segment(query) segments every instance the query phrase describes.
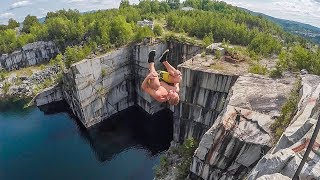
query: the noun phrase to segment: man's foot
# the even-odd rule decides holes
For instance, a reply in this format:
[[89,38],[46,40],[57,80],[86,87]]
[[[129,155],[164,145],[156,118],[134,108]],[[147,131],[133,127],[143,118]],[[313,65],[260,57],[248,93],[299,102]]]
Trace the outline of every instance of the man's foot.
[[169,49],[165,50],[160,59],[160,63],[161,62],[167,61],[169,52]]
[[154,62],[154,59],[156,51],[155,50],[151,50],[149,53],[148,58],[148,63],[150,63]]

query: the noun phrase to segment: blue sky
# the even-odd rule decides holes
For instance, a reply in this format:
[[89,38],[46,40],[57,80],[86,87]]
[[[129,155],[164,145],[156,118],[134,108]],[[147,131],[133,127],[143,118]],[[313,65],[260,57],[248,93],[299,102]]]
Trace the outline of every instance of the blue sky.
[[[120,0],[0,0],[0,24],[6,24],[9,18],[13,18],[21,22],[22,22],[25,16],[29,14],[34,15],[40,17],[44,17],[48,11],[54,11],[65,8],[66,9],[77,9],[83,12],[93,10],[101,9],[116,8],[119,6]],[[320,0],[225,0],[225,2],[241,7],[249,9],[253,11],[259,12],[279,18],[292,20],[309,24],[320,27]],[[130,0],[131,3],[138,3],[140,0]]]

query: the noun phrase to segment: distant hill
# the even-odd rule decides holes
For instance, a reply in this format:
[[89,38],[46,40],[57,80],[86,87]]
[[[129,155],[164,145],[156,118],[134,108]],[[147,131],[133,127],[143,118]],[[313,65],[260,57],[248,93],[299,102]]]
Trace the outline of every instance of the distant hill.
[[286,31],[293,33],[310,40],[315,43],[320,44],[320,28],[307,24],[302,23],[294,21],[277,18],[267,15],[266,15],[262,13],[254,12],[244,8],[240,8],[242,9],[246,11],[247,11],[253,15],[260,15],[272,21],[277,24],[278,24]]

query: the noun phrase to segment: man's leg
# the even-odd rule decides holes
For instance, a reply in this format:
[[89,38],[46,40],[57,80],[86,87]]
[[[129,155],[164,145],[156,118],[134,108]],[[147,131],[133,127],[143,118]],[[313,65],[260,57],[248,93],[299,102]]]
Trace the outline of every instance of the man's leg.
[[161,59],[160,57],[160,62],[162,62],[165,67],[166,67],[167,71],[170,75],[169,76],[169,81],[173,83],[180,83],[181,79],[182,79],[181,77],[181,73],[180,71],[175,69],[174,67],[170,65],[168,61],[167,62],[168,58],[169,50],[167,49],[162,55]]
[[153,51],[150,51],[148,59],[149,67],[149,72],[156,78],[150,79],[150,80],[149,84],[152,89],[157,90],[159,88],[160,84],[160,83],[157,72],[156,73],[154,62],[155,50],[151,50]]

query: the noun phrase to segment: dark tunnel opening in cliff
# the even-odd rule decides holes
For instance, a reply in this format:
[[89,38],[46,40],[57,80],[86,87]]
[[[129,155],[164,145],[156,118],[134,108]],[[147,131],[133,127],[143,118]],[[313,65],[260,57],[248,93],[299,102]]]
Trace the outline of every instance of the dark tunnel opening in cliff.
[[39,109],[46,114],[53,114],[61,112],[68,112],[69,116],[71,116],[78,128],[78,132],[83,139],[87,142],[95,153],[97,160],[101,162],[108,161],[121,152],[132,148],[143,149],[147,151],[151,156],[155,156],[169,149],[170,143],[173,139],[173,112],[168,109],[164,109],[151,115],[146,112],[139,106],[132,106],[118,113],[87,129],[76,116],[75,117],[65,101],[62,101],[39,107]]

